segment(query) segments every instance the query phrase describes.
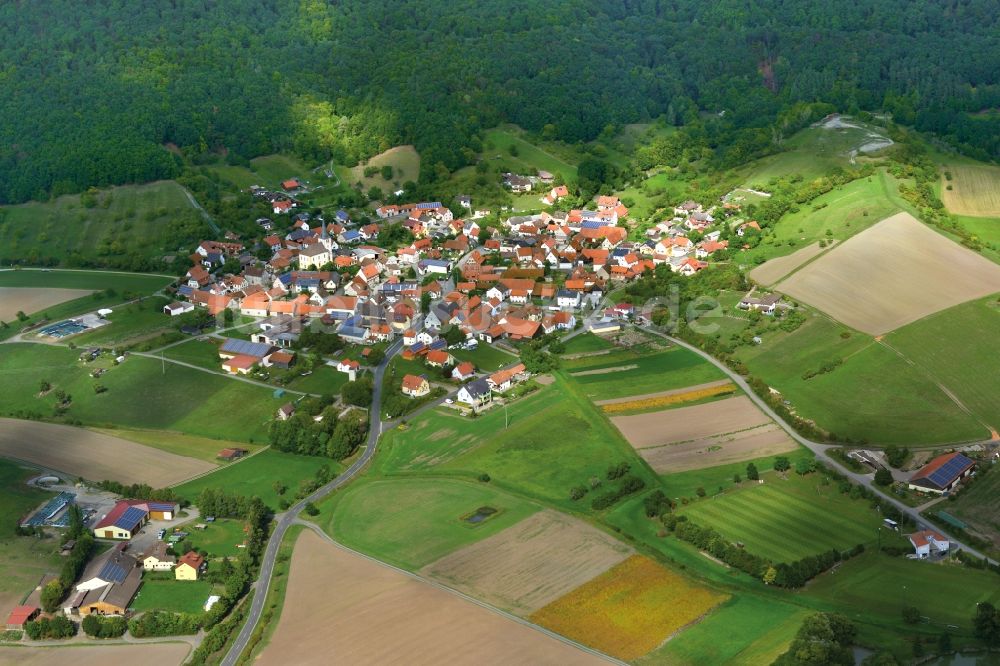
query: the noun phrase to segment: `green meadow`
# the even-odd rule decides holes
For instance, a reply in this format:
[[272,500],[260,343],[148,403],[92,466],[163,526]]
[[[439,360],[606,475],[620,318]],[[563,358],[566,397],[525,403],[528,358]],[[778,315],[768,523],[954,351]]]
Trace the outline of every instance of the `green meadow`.
[[205,580],[185,581],[179,581],[172,578],[172,572],[170,578],[147,575],[130,609],[139,612],[153,610],[159,610],[182,613],[198,614],[203,612],[205,603],[213,592],[213,585]]
[[645,356],[636,356],[630,362],[624,354],[611,357],[596,356],[585,360],[591,363],[582,367],[575,364],[571,370],[567,369],[569,381],[574,382],[587,397],[598,400],[625,397],[684,387],[720,379],[725,377],[717,368],[698,355],[683,348],[674,348],[667,351]]

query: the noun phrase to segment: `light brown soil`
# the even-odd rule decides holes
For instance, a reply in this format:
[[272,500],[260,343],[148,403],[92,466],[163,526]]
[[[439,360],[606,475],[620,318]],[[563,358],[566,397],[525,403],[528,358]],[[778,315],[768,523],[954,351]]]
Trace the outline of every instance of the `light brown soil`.
[[1000,266],[946,238],[919,222],[908,213],[900,213],[880,222],[817,259],[779,284],[776,289],[819,309],[851,327],[873,335],[883,334],[943,309],[1000,291]]
[[611,417],[612,422],[636,449],[659,446],[675,442],[687,442],[725,433],[732,433],[767,424],[771,422],[747,397],[741,396],[685,407],[634,415]]
[[583,376],[607,374],[630,370],[640,367],[636,364],[630,364],[626,365],[606,368],[601,368],[570,373],[572,376],[577,377]]
[[555,600],[627,558],[632,552],[631,548],[583,522],[551,510],[544,510],[490,537],[454,552],[424,567],[421,573],[503,609],[522,615],[527,615]]
[[86,296],[93,292],[90,290],[47,288],[15,287],[0,287],[0,321],[10,322],[14,320],[18,311],[28,314],[36,313],[54,305]]
[[770,286],[823,252],[831,246],[822,249],[817,242],[794,252],[788,255],[771,259],[750,271],[747,276],[761,285]]
[[[1000,169],[994,166],[978,165],[954,165],[943,168],[952,173],[952,182],[942,178],[941,197],[948,210],[956,214],[983,217],[1000,217]],[[949,184],[952,189],[948,190]]]
[[172,643],[103,645],[99,644],[52,647],[12,647],[0,646],[0,664],[17,664],[21,666],[50,666],[54,664],[73,664],[73,666],[108,666],[112,664],[142,664],[142,666],[179,666],[187,657],[190,647],[187,643]]
[[683,443],[640,449],[640,454],[656,472],[662,473],[686,471],[780,454],[797,449],[796,443],[777,425],[773,424],[735,433],[706,438]]
[[299,537],[294,549],[285,603],[275,633],[256,663],[268,666],[323,664],[406,664],[410,666],[449,664],[599,664],[603,660],[487,609],[393,569],[330,544],[308,529]]
[[555,381],[553,376],[550,374],[542,374],[544,375],[539,375],[534,378],[537,383],[544,386],[551,385]]
[[0,419],[0,455],[39,465],[46,468],[94,481],[112,480],[127,484],[146,483],[156,488],[170,486],[217,467],[213,463],[167,452],[88,430],[61,425],[12,419]]
[[655,398],[677,395],[714,387],[726,385],[732,383],[727,379],[723,379],[682,388],[658,392],[605,400],[594,401],[594,404],[598,406],[638,401]]

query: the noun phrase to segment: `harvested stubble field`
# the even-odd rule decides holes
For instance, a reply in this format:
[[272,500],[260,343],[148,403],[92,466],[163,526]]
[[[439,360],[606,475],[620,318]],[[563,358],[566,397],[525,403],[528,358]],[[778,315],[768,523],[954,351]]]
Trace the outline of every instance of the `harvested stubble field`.
[[207,471],[214,470],[216,466],[206,461],[177,455],[96,432],[57,424],[11,419],[0,419],[0,456],[6,456],[95,481],[112,480],[127,484],[146,483],[154,487],[163,487],[175,484]]
[[670,405],[674,405],[706,399],[735,392],[737,387],[727,380],[720,380],[695,386],[639,396],[631,398],[596,401],[595,404],[599,405],[605,413],[614,414],[618,413],[648,411]]
[[943,202],[949,211],[956,214],[983,217],[1000,217],[1000,168],[984,165],[954,165],[942,169],[951,173],[952,180],[943,179],[941,193]]
[[624,660],[636,659],[654,649],[673,633],[697,620],[726,599],[724,595],[693,584],[685,578],[666,569],[651,559],[636,555],[533,614],[530,620],[561,634]]
[[190,646],[183,642],[160,643],[135,645],[119,644],[114,645],[82,644],[53,647],[12,647],[0,646],[0,664],[18,664],[22,666],[49,666],[55,663],[71,663],[75,666],[106,666],[110,664],[140,663],[144,666],[177,666],[185,661],[190,650]]
[[726,433],[741,431],[770,423],[770,419],[765,415],[745,396],[737,396],[725,400],[637,415],[612,417],[611,421],[636,449],[658,446],[674,442],[684,442]]
[[38,312],[55,305],[68,301],[87,296],[92,293],[90,290],[78,289],[41,288],[23,287],[0,287],[0,321],[8,322],[16,318],[16,313],[21,312],[29,314]]
[[272,639],[256,662],[262,665],[349,663],[354,664],[404,663],[414,665],[508,663],[553,664],[596,664],[605,662],[597,657],[392,568],[330,544],[309,530],[300,535],[294,548],[284,607]]
[[817,242],[784,256],[771,259],[750,271],[747,276],[756,282],[765,286],[771,286],[786,276],[807,263],[828,249],[821,247]]
[[948,307],[1000,291],[1000,266],[938,234],[906,213],[900,213],[882,221],[822,256],[777,285],[777,289],[817,308],[849,326],[873,335],[880,335]]
[[657,473],[672,473],[742,461],[789,452],[797,449],[797,445],[778,425],[770,424],[743,431],[709,437],[682,443],[642,449],[639,454]]
[[522,615],[527,615],[550,603],[622,561],[632,553],[632,549],[585,523],[551,510],[544,510],[493,536],[454,552],[425,567],[421,573],[501,608]]

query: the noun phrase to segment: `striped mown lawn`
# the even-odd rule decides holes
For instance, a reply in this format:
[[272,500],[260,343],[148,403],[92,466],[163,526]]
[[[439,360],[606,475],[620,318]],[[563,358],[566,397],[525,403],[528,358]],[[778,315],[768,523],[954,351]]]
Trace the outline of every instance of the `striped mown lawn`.
[[776,562],[789,562],[833,548],[846,550],[858,544],[874,542],[877,538],[876,531],[881,521],[879,514],[871,508],[866,500],[852,500],[838,492],[836,484],[822,485],[818,473],[799,478],[793,472],[786,481],[773,474],[763,474],[764,484],[743,483],[743,488],[711,498],[700,500],[683,509],[681,513],[697,524],[714,528],[730,540],[742,542],[748,551]]

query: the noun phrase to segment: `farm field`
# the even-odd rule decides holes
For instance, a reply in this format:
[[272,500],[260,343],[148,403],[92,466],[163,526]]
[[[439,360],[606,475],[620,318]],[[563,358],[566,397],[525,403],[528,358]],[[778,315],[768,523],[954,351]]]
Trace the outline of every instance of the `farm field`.
[[599,664],[605,661],[535,630],[397,570],[328,543],[307,529],[300,535],[294,549],[284,606],[276,631],[256,662],[264,666],[311,662],[318,655],[336,654],[344,663],[359,664],[407,663],[412,664],[438,664],[527,663],[557,666],[564,664]]
[[213,592],[213,585],[205,580],[187,581],[174,580],[171,572],[169,577],[153,577],[147,574],[139,591],[130,609],[136,612],[156,610],[196,614],[203,612],[205,603]]
[[669,350],[645,356],[625,353],[614,357],[597,356],[579,361],[590,361],[586,366],[574,365],[566,370],[569,380],[579,386],[581,391],[589,398],[600,400],[643,394],[698,384],[723,378],[722,372],[696,354],[681,348],[674,348]]
[[[962,410],[924,373],[887,348],[820,315],[806,311],[807,321],[793,333],[773,332],[762,344],[741,348],[736,354],[756,376],[784,394],[798,414],[839,437],[879,443],[926,443],[967,441],[988,435],[982,425]],[[829,372],[803,380],[803,373],[839,359],[843,364]]]
[[176,666],[186,660],[191,648],[189,644],[180,641],[156,643],[103,645],[99,643],[79,644],[54,647],[12,647],[0,646],[0,663],[15,663],[25,666],[48,666],[54,663],[71,663],[77,666],[106,666],[110,663],[140,663],[144,666]]
[[737,393],[739,389],[727,379],[723,379],[692,386],[647,394],[628,397],[594,401],[594,405],[600,406],[602,411],[608,414],[624,415],[655,411],[664,407],[677,407],[711,399],[719,399]]
[[564,351],[563,356],[568,355],[595,352],[613,349],[615,345],[607,339],[590,332],[585,332],[574,337],[564,343]]
[[[735,473],[745,478],[746,466],[752,462],[761,474],[773,470],[774,455],[755,459],[690,470],[672,472],[661,476],[662,486],[667,495],[674,498],[687,497],[694,498],[698,487],[703,487],[711,494],[732,487]],[[783,455],[794,465],[799,459],[814,459],[813,453],[803,447]]]
[[649,666],[666,663],[681,666],[699,666],[706,663],[717,664],[745,664],[749,666],[757,664],[770,663],[787,648],[808,612],[800,607],[782,603],[772,598],[766,599],[748,594],[734,597],[696,624],[688,628],[661,647],[637,662],[642,665]]
[[[322,505],[325,518],[320,519],[322,526],[335,539],[395,565],[415,569],[425,565],[456,549],[486,538],[514,524],[538,510],[538,506],[485,484],[437,478],[377,480],[352,486]],[[477,526],[462,520],[485,505],[498,510],[497,514]]]
[[[394,147],[350,168],[350,179],[347,184],[352,186],[361,181],[364,192],[374,186],[378,187],[385,193],[391,193],[399,188],[399,184],[409,181],[415,182],[419,179],[420,165],[420,155],[412,144]],[[387,180],[383,178],[380,172],[365,178],[364,171],[366,167],[376,167],[380,169],[384,166],[391,166],[393,170],[392,178]]]
[[945,238],[904,212],[884,220],[865,232],[848,240],[778,284],[778,290],[812,305],[850,326],[873,335],[880,335],[950,306],[1000,291],[1000,266]]
[[437,466],[438,472],[464,473],[474,478],[485,472],[498,484],[575,511],[577,506],[569,497],[570,488],[587,483],[591,477],[603,478],[609,465],[629,461],[634,474],[643,477],[648,475],[632,449],[601,414],[557,373],[555,383],[540,390],[537,395],[517,403],[509,410],[507,428],[503,409],[494,409],[478,419],[467,429],[477,438],[463,445],[467,452]]
[[[32,414],[42,417],[52,413],[56,401],[54,390],[63,390],[73,398],[66,415],[92,426],[116,425],[131,428],[177,431],[198,436],[260,441],[266,437],[266,427],[281,401],[274,398],[272,390],[168,363],[164,365],[157,359],[130,356],[123,364],[111,368],[96,382],[89,376],[89,367],[78,360],[79,352],[64,347],[30,344],[5,344],[0,347],[0,369],[6,380],[0,387],[0,406],[7,415]],[[36,396],[42,380],[50,382],[54,391],[42,397]],[[108,391],[98,394],[94,390],[94,383],[102,384]],[[231,408],[235,404],[242,406],[238,411]]]
[[65,302],[89,296],[93,291],[82,289],[67,289],[36,287],[0,287],[0,321],[10,322],[15,319],[18,312],[29,313],[35,313]]
[[796,450],[797,446],[785,432],[767,417],[744,395],[700,404],[629,416],[612,416],[610,420],[655,471],[661,473],[694,469]]
[[763,485],[745,481],[740,488],[716,496],[698,500],[677,511],[696,524],[714,529],[730,540],[744,543],[748,552],[776,562],[789,562],[832,549],[846,551],[859,543],[874,544],[882,517],[864,501],[851,499],[840,494],[835,482],[822,486],[820,474],[798,476],[792,471],[785,480],[773,472],[762,475]]
[[50,469],[93,481],[112,480],[127,484],[146,483],[157,488],[169,486],[216,467],[208,462],[178,455],[96,432],[64,425],[0,418],[0,455],[22,460]]
[[[995,343],[1000,337],[1000,302],[994,295],[942,311],[893,332],[884,339],[884,343],[916,364],[936,381],[940,382],[982,421],[993,429],[1000,431],[1000,358],[995,352]],[[962,340],[957,344],[941,344],[948,340]]]
[[992,541],[995,549],[1000,550],[1000,504],[996,501],[1000,494],[1000,472],[994,468],[989,474],[982,475],[969,487],[958,493],[954,501],[950,501],[945,505],[938,505],[937,509],[943,509],[967,523],[978,532]]
[[797,250],[791,254],[771,259],[753,269],[748,273],[748,277],[761,285],[770,286],[818,256],[828,248],[820,247],[818,242]]
[[986,165],[948,165],[941,168],[952,175],[951,181],[943,174],[942,181],[941,198],[947,209],[954,214],[982,217],[1000,217],[1000,168]]
[[142,259],[177,253],[184,257],[190,249],[181,247],[177,240],[176,220],[197,216],[183,188],[175,181],[161,181],[142,185],[128,185],[102,190],[96,195],[96,205],[87,208],[79,194],[61,196],[50,202],[36,202],[0,207],[0,214],[4,221],[0,228],[0,263],[9,264],[15,262],[31,264],[64,262],[71,257],[97,261],[135,255]]
[[280,497],[274,489],[275,482],[283,483],[291,492],[286,492],[290,501],[301,480],[314,477],[319,468],[326,464],[335,475],[342,467],[333,460],[318,457],[304,456],[268,449],[253,456],[218,469],[214,472],[175,487],[176,494],[193,502],[204,488],[223,488],[229,493],[258,497],[273,510],[278,510]]
[[[923,615],[929,617],[931,626],[940,631],[946,624],[960,627],[955,633],[962,636],[970,636],[976,604],[983,601],[1000,604],[1000,587],[996,583],[996,573],[955,566],[936,565],[923,562],[891,557],[874,552],[868,552],[843,564],[834,575],[826,574],[814,580],[809,586],[808,597],[829,605],[853,609],[860,618],[883,624],[887,618],[902,628],[901,610],[907,606],[917,606]],[[934,604],[926,603],[925,589],[946,589],[950,592]]]
[[235,442],[188,435],[169,431],[114,428],[90,428],[98,433],[126,440],[181,456],[199,459],[217,465],[229,464],[218,459],[217,455],[221,449],[236,447],[247,449],[251,453],[260,449],[261,445],[250,444],[243,442]]
[[633,556],[533,614],[530,620],[620,659],[635,660],[657,647],[671,634],[699,618],[725,599],[724,595],[694,584],[684,577],[664,568],[653,560],[640,556]]
[[421,569],[422,575],[439,580],[452,587],[500,608],[524,616],[535,612],[626,559],[633,552],[631,548],[586,523],[552,510],[544,510],[484,540],[451,553]]

